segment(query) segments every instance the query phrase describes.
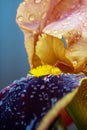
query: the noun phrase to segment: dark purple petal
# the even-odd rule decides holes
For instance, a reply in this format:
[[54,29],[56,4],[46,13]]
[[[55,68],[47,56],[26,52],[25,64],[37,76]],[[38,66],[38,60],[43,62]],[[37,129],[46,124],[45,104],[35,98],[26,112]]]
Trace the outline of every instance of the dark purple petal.
[[0,94],[0,130],[35,130],[38,126],[40,122],[43,117],[54,105],[57,101],[77,87],[79,86],[79,83],[81,79],[85,77],[85,75],[83,74],[77,74],[79,75],[71,74],[63,74],[56,76],[50,75],[42,77],[36,77],[30,76],[14,82],[9,86],[1,91]]

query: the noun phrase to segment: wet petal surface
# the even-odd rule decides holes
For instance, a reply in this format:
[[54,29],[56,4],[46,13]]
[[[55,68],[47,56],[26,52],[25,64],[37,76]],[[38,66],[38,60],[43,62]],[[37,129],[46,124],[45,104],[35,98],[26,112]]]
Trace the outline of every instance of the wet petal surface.
[[[47,129],[57,116],[58,116],[61,109],[62,108],[66,106],[72,99],[75,94],[71,95],[73,94],[68,95],[68,98],[63,98],[65,99],[60,101],[61,97],[65,97],[65,95],[73,91],[76,87],[80,86],[80,83],[81,79],[85,78],[85,75],[83,74],[74,75],[68,74],[63,74],[56,76],[50,75],[42,77],[38,77],[30,76],[26,78],[22,78],[21,80],[18,80],[13,83],[9,86],[1,91],[0,92],[0,129],[6,130],[9,129],[16,130],[14,129],[22,130],[29,129],[33,130],[37,128],[40,123],[42,119],[48,111],[52,109],[52,117],[49,113],[48,116],[46,118],[47,120],[51,116],[50,120],[47,121],[49,122],[45,122],[44,127]],[[55,111],[55,107],[53,107],[58,101],[60,102],[56,105],[58,110],[59,111]],[[43,125],[40,125],[40,130],[44,130]],[[54,115],[54,111],[56,112]],[[76,83],[75,81],[76,79]]]

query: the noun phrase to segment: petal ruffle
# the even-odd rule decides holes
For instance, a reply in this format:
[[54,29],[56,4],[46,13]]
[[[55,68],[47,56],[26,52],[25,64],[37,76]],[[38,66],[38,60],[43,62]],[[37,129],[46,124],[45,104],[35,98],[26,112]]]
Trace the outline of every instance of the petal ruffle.
[[[31,0],[33,1],[28,0],[28,1],[25,0],[19,7],[17,11],[17,15],[16,20],[18,24],[23,31],[25,36],[25,45],[28,55],[28,57],[31,68],[35,67],[41,64],[41,62],[39,58],[36,54],[36,49],[35,49],[38,39],[38,35],[40,35],[42,31],[45,33],[46,33],[53,36],[59,37],[59,38],[63,36],[66,40],[67,44],[67,48],[65,50],[65,55],[63,59],[68,59],[69,64],[72,63],[74,68],[74,72],[76,73],[82,71],[84,71],[85,73],[87,60],[87,43],[86,45],[87,37],[87,12],[86,5],[87,7],[87,1],[85,0],[82,1],[76,0],[71,1],[67,0],[55,0],[57,1],[52,0],[46,1],[48,0],[37,1]],[[31,40],[33,36],[33,41],[31,44]],[[50,16],[51,14],[51,18]]]
[[87,21],[87,11],[86,7],[87,5],[87,1],[84,1],[80,3],[78,8],[74,10],[68,14],[67,15],[67,16],[60,20],[57,20],[50,24],[44,28],[43,32],[49,34],[47,35],[52,35],[52,36],[61,38],[63,36],[65,39],[67,43],[66,54],[65,52],[65,57],[68,58],[73,65],[74,69],[74,72],[78,72],[82,71],[86,68],[87,60],[86,61],[87,57],[87,50],[86,52],[87,48],[87,23],[86,25]]
[[[21,3],[17,11],[16,20],[17,23],[24,33],[25,41],[25,46],[27,51],[29,63],[31,68],[33,68],[41,64],[39,59],[37,55],[36,57],[35,51],[36,41],[37,43],[39,33],[41,32],[44,27],[47,23],[47,18],[50,17],[51,14],[54,9],[54,6],[55,8],[56,4],[58,4],[60,0],[55,0],[57,1],[51,0],[52,1],[43,0],[39,2],[34,0],[27,0],[27,1],[25,0],[25,1]],[[33,36],[33,41],[32,38]],[[32,43],[31,41],[32,40]]]
[[68,72],[70,72],[70,70],[73,70],[73,66],[69,60],[68,60],[66,56],[65,58],[65,50],[66,52],[63,41],[57,38],[46,34],[41,34],[43,35],[39,36],[39,38],[37,42],[36,49],[35,47],[36,51],[36,54],[40,59],[43,65],[44,64],[48,64],[52,65],[56,66],[55,65],[63,64],[65,65],[65,69],[63,66],[61,67],[62,71],[66,71],[66,65],[68,69]]

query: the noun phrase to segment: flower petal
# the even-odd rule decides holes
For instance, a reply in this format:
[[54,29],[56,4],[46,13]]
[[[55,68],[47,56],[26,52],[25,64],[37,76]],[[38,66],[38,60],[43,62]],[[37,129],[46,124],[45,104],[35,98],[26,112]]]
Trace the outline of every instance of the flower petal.
[[36,55],[40,58],[41,62],[45,64],[49,64],[52,65],[56,63],[57,59],[57,58],[54,52],[53,47],[53,37],[50,36],[45,34],[41,34],[43,35],[39,37],[36,47]]
[[69,113],[74,121],[78,128],[78,129],[82,129],[86,130],[87,128],[87,79],[83,79],[82,81],[81,79],[80,85],[81,83],[81,87],[80,87],[78,92],[72,101],[68,106],[67,109]]
[[17,11],[17,13],[16,20],[18,24],[21,28],[21,29],[33,32],[33,31],[36,32],[34,31],[39,32],[39,31],[41,32],[44,27],[45,26],[47,22],[47,18],[50,17],[51,14],[54,9],[54,7],[58,4],[60,0],[55,0],[57,1],[51,0],[52,1],[42,0],[39,1],[35,0],[27,0],[27,1],[25,0],[25,1],[21,3]]
[[17,23],[24,33],[25,45],[27,51],[29,63],[31,68],[33,68],[41,64],[40,61],[39,57],[37,56],[36,56],[35,52],[35,48],[37,40],[38,40],[38,36],[44,27],[47,23],[47,18],[50,17],[51,14],[54,9],[54,6],[55,8],[56,4],[58,4],[60,0],[55,0],[57,1],[52,0],[50,1],[44,0],[38,1],[40,2],[33,0],[26,0],[22,2],[17,10],[16,21]]
[[[68,74],[63,74],[56,76],[50,75],[38,78],[33,76],[30,76],[26,78],[22,78],[21,80],[17,81],[16,81],[6,88],[1,91],[0,92],[0,129],[17,129],[21,130],[30,129],[32,130],[37,128],[41,130],[47,129],[50,125],[56,118],[59,114],[61,109],[65,107],[65,106],[69,104],[76,93],[76,92],[78,89],[71,93],[73,90],[79,86],[81,86],[80,81],[85,78],[86,78],[84,74],[77,74],[79,75],[72,74],[74,75]],[[41,121],[42,120],[40,127],[38,127]],[[34,109],[37,108],[38,106],[38,109]],[[49,113],[52,112],[52,114]],[[47,115],[45,114],[48,113]],[[43,125],[44,122],[44,127]],[[42,119],[43,117],[43,121]]]
[[30,67],[33,68],[37,66],[41,65],[41,62],[39,58],[35,53],[35,46],[37,39],[38,36],[35,36],[31,33],[25,32],[24,35],[25,33],[24,37],[25,41],[25,47],[28,55],[28,59]]
[[[48,35],[44,34],[42,34],[39,38],[37,42],[36,49],[36,54],[40,59],[42,63],[42,64],[46,64],[55,65],[59,67],[60,69],[61,67],[61,70],[65,72],[67,68],[68,72],[70,72],[70,70],[73,70],[73,66],[71,62],[69,61],[67,57],[65,57],[65,50],[66,52],[63,41],[58,38]],[[65,65],[65,69],[64,67]]]
[[[86,25],[87,19],[87,14],[86,16],[87,10],[86,8],[87,2],[86,0],[81,1],[77,0],[70,1],[68,0],[55,0],[57,1],[52,0],[50,1],[44,0],[37,2],[39,1],[29,0],[27,1],[25,0],[19,7],[17,11],[17,13],[16,20],[18,24],[23,31],[25,36],[25,44],[27,51],[31,68],[35,67],[41,64],[41,62],[38,56],[36,56],[35,51],[35,47],[38,39],[38,35],[42,32],[43,29],[43,32],[60,38],[61,37],[63,36],[66,40],[68,48],[65,49],[65,55],[63,59],[67,59],[71,67],[71,62],[73,65],[75,74],[77,72],[78,72],[86,70],[87,58],[87,52],[86,54],[87,46],[86,44],[87,40],[87,23]],[[32,39],[30,35],[34,36],[33,37],[33,41],[32,43],[33,45],[30,44]],[[32,7],[33,5],[33,9]],[[44,7],[45,5],[45,9]],[[51,14],[51,18],[50,16]],[[45,30],[44,28],[45,26]]]
[[52,35],[52,36],[61,38],[63,36],[65,39],[67,43],[67,48],[65,48],[65,56],[73,65],[75,74],[77,72],[83,71],[85,69],[87,62],[87,50],[86,52],[87,48],[87,23],[86,25],[87,21],[87,9],[86,7],[87,3],[86,1],[82,1],[84,2],[81,2],[78,8],[70,12],[67,16],[62,18],[61,20],[57,20],[50,24],[44,28],[43,32],[49,34],[47,35]]

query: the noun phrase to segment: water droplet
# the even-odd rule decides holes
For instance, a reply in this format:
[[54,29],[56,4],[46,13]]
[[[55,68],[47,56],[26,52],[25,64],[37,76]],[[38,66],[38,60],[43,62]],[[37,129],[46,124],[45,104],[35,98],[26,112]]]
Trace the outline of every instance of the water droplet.
[[35,0],[36,5],[37,4],[41,2],[41,0]]
[[73,62],[73,66],[76,67],[78,63],[77,62],[75,59]]
[[17,108],[15,107],[12,109],[17,110]]
[[26,96],[25,95],[23,92],[21,95],[22,98]]
[[21,115],[21,113],[19,112],[17,112],[17,115]]
[[34,29],[33,34],[37,34],[37,30],[36,32]]
[[42,110],[45,111],[46,109],[46,107],[43,107]]
[[84,23],[84,27],[87,27],[87,23]]
[[19,122],[15,122],[15,125],[19,125]]
[[22,126],[24,123],[24,121],[21,121]]
[[21,22],[25,19],[21,16],[18,16],[17,18],[19,22]]
[[21,3],[24,5],[25,5],[25,2]]
[[29,16],[29,19],[30,21],[34,21],[35,19],[34,15],[30,15],[32,16]]
[[32,88],[35,90],[37,90],[37,87]]
[[40,90],[44,89],[46,87],[43,85],[41,85]]
[[22,102],[22,106],[26,105],[25,104],[25,102]]
[[43,13],[41,18],[44,19],[46,16],[46,12]]
[[31,95],[30,98],[34,98],[34,95]]
[[22,119],[25,118],[25,115],[22,115],[21,117]]

